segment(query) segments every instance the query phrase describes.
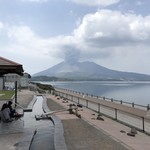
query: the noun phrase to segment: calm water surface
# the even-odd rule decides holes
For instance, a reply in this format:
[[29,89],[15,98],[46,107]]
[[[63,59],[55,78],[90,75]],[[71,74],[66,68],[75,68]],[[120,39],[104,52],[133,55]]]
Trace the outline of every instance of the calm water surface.
[[87,93],[92,95],[99,96],[116,99],[117,100],[122,100],[128,102],[133,102],[137,104],[146,105],[150,104],[150,81],[141,82],[137,81],[138,82],[132,81],[127,82],[123,81],[81,81],[77,82],[44,82],[44,83],[53,85],[55,87],[63,88],[85,93],[85,94]]

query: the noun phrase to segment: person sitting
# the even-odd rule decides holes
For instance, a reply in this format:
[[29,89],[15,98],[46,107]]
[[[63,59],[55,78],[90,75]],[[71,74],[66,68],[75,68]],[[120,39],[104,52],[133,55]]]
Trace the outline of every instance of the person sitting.
[[4,122],[11,122],[10,112],[10,108],[9,110],[7,103],[4,103],[1,109],[1,120]]
[[8,107],[10,110],[10,117],[13,118],[15,117],[16,111],[16,110],[12,108],[12,101],[8,101]]
[[17,112],[16,111],[16,110],[12,108],[12,101],[8,101],[8,107],[10,110],[10,117],[16,119],[16,120],[20,118],[21,117],[23,116]]

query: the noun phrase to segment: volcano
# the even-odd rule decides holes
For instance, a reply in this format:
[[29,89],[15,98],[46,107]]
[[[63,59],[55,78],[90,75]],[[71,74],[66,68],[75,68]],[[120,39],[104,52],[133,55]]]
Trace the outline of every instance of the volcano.
[[64,61],[52,67],[37,73],[33,75],[33,77],[40,76],[56,77],[61,78],[66,78],[72,80],[141,80],[143,81],[150,80],[150,75],[142,74],[131,72],[125,72],[113,70],[107,68],[97,64],[93,62],[88,61],[82,62],[74,62],[76,61],[70,62]]

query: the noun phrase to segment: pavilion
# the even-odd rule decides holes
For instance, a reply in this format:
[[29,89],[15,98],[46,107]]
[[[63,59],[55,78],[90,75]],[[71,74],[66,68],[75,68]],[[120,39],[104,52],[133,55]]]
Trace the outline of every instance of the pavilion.
[[15,73],[19,75],[23,75],[24,70],[23,69],[22,65],[13,61],[7,59],[0,56],[0,90],[3,89],[4,84],[3,75],[10,73]]

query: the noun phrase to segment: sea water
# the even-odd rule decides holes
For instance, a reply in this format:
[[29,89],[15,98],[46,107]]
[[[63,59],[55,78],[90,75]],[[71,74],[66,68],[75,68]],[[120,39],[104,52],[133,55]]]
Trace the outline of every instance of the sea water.
[[146,106],[149,104],[150,104],[150,81],[73,81],[75,82],[70,81],[68,82],[44,82],[45,84],[49,84],[55,87],[60,88],[67,89],[83,93],[91,95],[109,98],[112,98],[116,100],[121,100],[127,102],[138,104]]

